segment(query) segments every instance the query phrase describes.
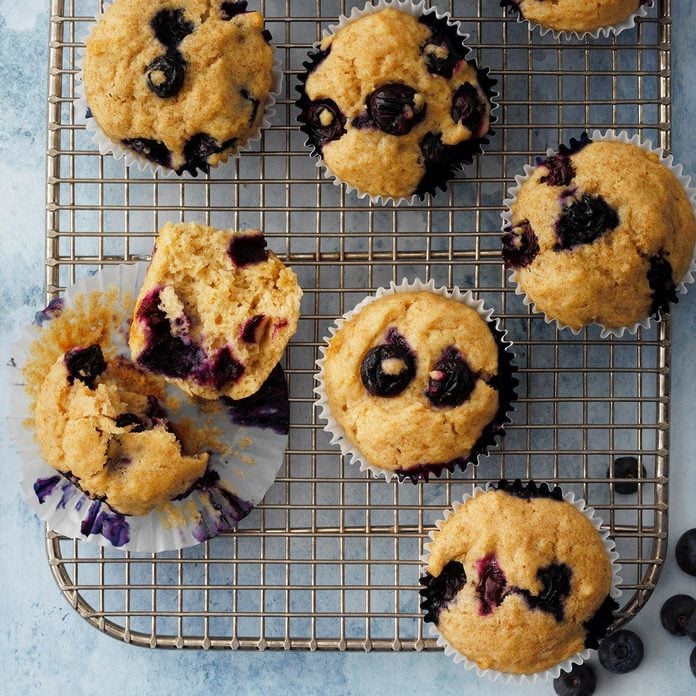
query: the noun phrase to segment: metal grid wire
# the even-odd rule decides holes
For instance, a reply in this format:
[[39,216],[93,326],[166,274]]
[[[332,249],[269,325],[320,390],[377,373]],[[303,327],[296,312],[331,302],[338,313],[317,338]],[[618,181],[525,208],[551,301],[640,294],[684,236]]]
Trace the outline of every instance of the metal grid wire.
[[[87,272],[103,266],[148,258],[155,232],[167,220],[198,220],[221,227],[261,227],[273,249],[295,268],[305,292],[302,320],[285,358],[291,398],[291,433],[285,465],[262,504],[233,532],[186,551],[159,554],[125,553],[47,534],[48,559],[65,598],[95,627],[124,641],[152,647],[322,649],[433,649],[419,613],[418,578],[422,543],[444,509],[472,487],[505,476],[554,481],[584,497],[604,519],[616,539],[624,570],[622,623],[641,609],[656,583],[666,548],[670,321],[620,340],[601,340],[594,327],[577,336],[558,331],[527,310],[506,281],[499,250],[499,215],[506,187],[537,154],[590,128],[625,128],[670,149],[670,0],[659,1],[639,27],[616,38],[558,44],[505,17],[496,0],[456,0],[435,3],[464,23],[476,56],[499,79],[499,121],[489,150],[432,203],[399,208],[371,206],[322,179],[303,144],[293,104],[298,73],[309,48],[329,23],[358,3],[337,0],[258,0],[250,4],[264,12],[287,73],[273,126],[251,152],[198,180],[161,179],[98,155],[74,108],[76,60],[99,0],[52,0],[50,71],[46,284],[49,299]],[[502,315],[515,345],[521,380],[519,406],[502,448],[469,471],[418,485],[394,485],[369,477],[343,461],[316,420],[312,395],[314,365],[326,328],[367,293],[401,278],[433,278],[440,284],[472,288]],[[615,456],[637,453],[647,472],[634,495],[618,495],[606,474]]]

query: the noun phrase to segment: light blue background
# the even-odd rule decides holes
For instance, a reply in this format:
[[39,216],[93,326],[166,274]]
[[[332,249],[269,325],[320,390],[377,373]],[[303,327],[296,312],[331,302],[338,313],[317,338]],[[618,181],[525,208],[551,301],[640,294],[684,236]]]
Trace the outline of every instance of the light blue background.
[[[60,596],[45,560],[42,526],[26,505],[19,488],[19,460],[8,444],[4,424],[5,401],[0,398],[0,459],[4,471],[0,491],[0,692],[10,694],[177,694],[181,693],[348,694],[551,694],[552,686],[522,687],[493,685],[459,668],[441,654],[223,653],[149,651],[127,646],[104,636],[87,626]],[[48,16],[44,0],[0,0],[0,203],[2,207],[0,253],[0,355],[7,355],[9,344],[43,297],[43,273],[45,110]],[[601,695],[696,694],[696,681],[689,671],[688,658],[692,643],[668,637],[659,625],[659,607],[666,597],[677,592],[696,593],[696,580],[680,572],[673,560],[673,546],[681,531],[696,525],[696,460],[693,442],[696,372],[693,368],[693,348],[696,337],[696,301],[694,290],[674,311],[674,335],[672,405],[670,552],[658,589],[632,626],[644,638],[647,656],[640,670],[620,678],[598,670]],[[696,92],[693,76],[696,53],[696,4],[691,0],[674,0],[674,155],[692,174],[696,172],[696,153],[693,144]]]

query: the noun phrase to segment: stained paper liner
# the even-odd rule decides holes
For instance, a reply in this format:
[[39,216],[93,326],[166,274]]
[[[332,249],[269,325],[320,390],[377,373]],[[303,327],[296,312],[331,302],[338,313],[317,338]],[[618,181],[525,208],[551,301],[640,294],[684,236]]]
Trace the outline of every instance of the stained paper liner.
[[[174,170],[157,163],[142,156],[114,141],[103,131],[92,114],[87,101],[83,71],[86,48],[78,49],[76,61],[78,72],[75,84],[76,96],[74,106],[77,123],[84,122],[86,130],[92,134],[92,142],[96,144],[102,157],[111,153],[117,161],[125,158],[126,167],[136,166],[141,171],[149,169],[152,173],[163,177],[196,178],[199,172],[207,173],[199,168],[193,174],[187,171],[179,174]],[[260,141],[264,130],[270,128],[272,119],[276,114],[275,104],[282,91],[283,77],[280,60],[273,45],[274,54],[271,92],[264,103],[264,115],[257,130],[252,133],[245,142],[236,148],[225,151],[225,160],[215,165],[209,165],[209,169],[212,170],[231,160],[238,159],[242,153],[251,149],[256,142]],[[94,16],[97,24],[113,1],[104,2],[103,9]]]
[[[428,282],[403,280],[399,285],[391,281],[389,288],[379,288],[374,295],[366,297],[352,309],[336,320],[335,324],[329,328],[330,335],[323,338],[327,344],[319,347],[321,356],[317,362],[318,371],[315,375],[317,386],[313,389],[317,397],[315,404],[320,418],[325,421],[324,430],[331,435],[331,443],[339,446],[342,456],[349,458],[350,463],[359,465],[361,471],[369,470],[377,477],[383,476],[388,482],[397,478],[401,484],[407,479],[414,483],[426,481],[433,475],[438,477],[445,471],[453,472],[458,468],[464,471],[470,465],[476,465],[480,456],[486,456],[498,447],[506,425],[512,422],[511,416],[517,396],[516,389],[519,383],[515,375],[517,369],[513,362],[514,356],[511,343],[507,338],[507,332],[501,326],[500,319],[494,316],[493,310],[485,307],[483,300],[477,300],[470,291],[461,291],[456,285],[451,291],[444,287],[436,287],[433,279]],[[325,388],[324,377],[325,354],[329,343],[346,322],[368,305],[385,296],[409,292],[430,292],[462,303],[475,310],[488,325],[497,343],[499,358],[499,406],[497,414],[484,430],[469,454],[446,463],[423,466],[401,471],[382,469],[368,462],[357,447],[352,444],[332,414]]]
[[[466,45],[470,35],[464,33],[459,22],[454,21],[448,13],[439,11],[437,7],[431,7],[423,0],[412,2],[408,0],[378,0],[374,3],[369,3],[361,9],[353,8],[349,16],[341,15],[336,24],[330,25],[328,29],[323,31],[322,39],[335,34],[346,25],[366,15],[375,14],[388,8],[392,8],[409,14],[416,17],[433,14],[442,22],[444,28],[454,29],[461,40],[461,44],[466,51],[465,60],[474,61],[479,85],[486,94],[491,104],[489,132],[485,135],[471,140],[471,148],[462,158],[460,164],[453,168],[455,172],[472,163],[475,156],[483,154],[485,145],[490,144],[490,138],[495,135],[492,125],[498,120],[495,111],[499,108],[496,99],[500,94],[492,88],[498,81],[489,77],[489,68],[479,68],[478,63],[471,56],[471,49]],[[308,137],[305,146],[311,148],[311,154],[316,160],[316,167],[322,170],[323,176],[338,187],[345,186],[347,192],[356,194],[359,199],[368,198],[373,204],[382,205],[392,204],[397,206],[403,203],[412,205],[428,196],[435,197],[438,190],[446,191],[447,185],[446,178],[436,184],[424,195],[414,194],[409,197],[396,198],[392,197],[374,196],[337,177],[324,161],[320,150],[312,145],[310,132],[306,124],[301,122],[300,128]],[[305,94],[305,85],[311,71],[322,60],[321,41],[315,44],[303,66],[307,71],[298,77],[300,83],[297,89],[301,96],[295,103],[296,107],[302,111],[302,98]]]
[[154,552],[179,549],[200,543],[232,528],[252,511],[272,484],[283,461],[288,440],[289,406],[283,369],[278,366],[258,393],[241,401],[222,400],[218,409],[205,408],[172,385],[167,385],[167,400],[176,399],[180,407],[171,414],[175,424],[185,418],[198,429],[217,429],[215,440],[225,447],[206,443],[206,449],[212,449],[206,474],[187,494],[157,507],[146,516],[125,516],[111,509],[106,502],[90,499],[73,481],[47,464],[35,439],[30,397],[25,390],[22,370],[29,358],[32,343],[44,340],[44,329],[82,296],[86,299],[91,293],[119,291],[113,308],[122,322],[118,329],[111,331],[110,343],[117,353],[130,359],[127,341],[133,307],[147,270],[147,263],[114,266],[82,279],[41,312],[13,346],[9,367],[9,434],[22,462],[22,487],[31,507],[50,529],[65,536],[129,550]]
[[635,27],[637,18],[643,18],[647,16],[648,8],[652,6],[652,0],[644,4],[640,4],[637,10],[629,15],[626,19],[619,23],[614,25],[599,27],[592,31],[558,31],[527,19],[523,15],[518,6],[519,0],[501,0],[501,6],[507,8],[509,12],[516,15],[517,23],[527,23],[530,32],[538,30],[541,36],[551,33],[555,40],[582,40],[586,38],[597,39],[601,36],[607,37],[617,36],[624,31]]
[[[657,155],[661,163],[670,169],[684,189],[690,201],[695,217],[696,215],[696,188],[691,186],[691,177],[685,174],[681,164],[675,163],[672,155],[666,156],[663,149],[654,147],[650,141],[642,141],[638,135],[630,136],[624,131],[619,132],[594,130],[590,136],[591,142],[608,141],[629,144],[639,147],[645,151]],[[524,174],[515,176],[515,185],[509,189],[503,203],[504,209],[501,215],[503,221],[502,232],[512,225],[512,207],[523,184],[531,177],[537,166],[524,165]],[[512,270],[508,278],[515,286],[515,294],[523,297],[524,306],[532,306],[532,311],[538,314],[543,314],[545,322],[549,324],[555,323],[559,330],[567,329],[577,336],[588,325],[580,329],[571,328],[557,319],[551,318],[539,310],[536,305],[522,289],[516,279],[516,271]],[[607,328],[598,323],[592,324],[601,327],[601,338],[612,336],[621,338],[626,332],[633,335],[641,328],[649,329],[653,322],[662,321],[662,312],[658,310],[658,317],[650,316],[630,326],[615,328]],[[677,286],[676,293],[681,296],[687,294],[687,285],[693,283],[696,270],[696,246],[690,265],[684,277]],[[547,158],[558,153],[555,150],[547,149],[546,154]]]
[[[560,675],[561,671],[569,672],[575,664],[581,664],[591,658],[592,649],[585,649],[547,670],[531,674],[517,674],[482,668],[454,648],[439,632],[436,625],[431,623],[429,627],[429,636],[436,638],[438,646],[444,649],[444,653],[456,663],[461,663],[466,670],[475,670],[478,676],[505,684],[510,683],[518,684],[544,682],[555,679]],[[615,549],[615,541],[609,537],[609,531],[602,527],[603,521],[583,499],[575,497],[574,492],[562,493],[562,499],[575,507],[588,519],[598,531],[612,565],[612,585],[609,595],[613,600],[618,600],[623,593],[618,587],[622,583],[619,555]],[[435,523],[437,530],[459,508],[473,498],[492,489],[497,489],[500,485],[524,489],[528,487],[546,488],[549,492],[561,490],[545,483],[537,484],[531,481],[527,483],[502,481],[485,489],[476,486],[471,494],[464,494],[462,500],[453,503],[453,507],[444,511],[444,517]],[[431,543],[434,539],[436,533],[432,530],[429,534],[431,542],[424,543],[424,552],[419,559],[424,564],[421,570],[421,577],[426,575]]]

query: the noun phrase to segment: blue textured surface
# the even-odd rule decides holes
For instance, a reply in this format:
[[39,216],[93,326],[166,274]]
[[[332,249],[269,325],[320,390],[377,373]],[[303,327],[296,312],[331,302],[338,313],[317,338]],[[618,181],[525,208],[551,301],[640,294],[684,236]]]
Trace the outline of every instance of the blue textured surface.
[[[22,498],[19,485],[19,460],[8,444],[4,425],[5,401],[0,404],[0,453],[4,471],[4,484],[0,489],[1,550],[0,555],[0,670],[3,694],[106,693],[130,694],[235,693],[363,694],[370,692],[386,694],[551,694],[552,686],[502,687],[476,678],[440,654],[215,653],[147,651],[120,644],[88,627],[63,600],[55,585],[45,560],[42,528]],[[4,318],[0,326],[0,354],[6,355],[8,345],[42,299],[43,262],[46,38],[48,18],[43,0],[0,0],[0,201],[2,205],[0,300]],[[696,307],[693,290],[674,312],[673,395],[672,400],[670,554],[657,591],[632,625],[646,641],[646,658],[640,670],[623,678],[601,673],[598,694],[669,694],[674,696],[696,693],[696,681],[689,672],[688,657],[692,643],[669,638],[659,626],[658,610],[665,597],[677,592],[696,593],[696,580],[678,571],[671,552],[681,531],[696,524],[693,502],[696,492],[691,430],[694,422],[692,399],[696,389],[696,375],[690,350],[696,340]],[[696,4],[689,0],[674,0],[674,155],[692,174],[696,173],[696,158],[691,137],[696,110],[696,87],[692,81],[695,55]]]

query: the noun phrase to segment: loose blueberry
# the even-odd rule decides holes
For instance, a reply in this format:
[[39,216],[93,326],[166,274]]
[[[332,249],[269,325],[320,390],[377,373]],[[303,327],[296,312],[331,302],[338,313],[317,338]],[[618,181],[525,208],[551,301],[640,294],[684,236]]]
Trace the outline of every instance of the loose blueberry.
[[454,347],[448,347],[433,367],[425,394],[433,406],[440,407],[456,407],[461,405],[469,398],[475,387],[478,376],[471,370],[466,361],[458,349]]
[[[645,466],[640,466],[637,457],[628,456],[615,459],[614,464],[614,478],[626,478],[635,479],[644,478],[648,475]],[[629,481],[627,482],[618,482],[614,484],[615,491],[620,494],[625,495],[635,494],[638,490],[638,482]],[[611,476],[609,468],[607,471],[607,477]]]
[[184,84],[186,72],[186,62],[180,52],[171,49],[165,56],[160,56],[147,66],[146,70],[148,86],[151,91],[157,96],[161,98],[168,98],[176,96],[180,91]]
[[696,611],[694,611],[686,622],[685,631],[686,636],[693,641],[696,642]]
[[488,103],[476,87],[469,83],[465,83],[458,88],[453,97],[451,112],[452,119],[456,123],[461,123],[471,131],[475,136],[479,136],[483,125],[485,125],[485,120],[488,110]]
[[116,427],[121,428],[126,428],[132,426],[131,430],[128,432],[135,433],[143,432],[145,429],[145,425],[137,415],[132,413],[125,413],[117,416],[115,423]]
[[389,134],[398,136],[407,134],[425,117],[426,107],[418,96],[416,90],[402,83],[389,83],[375,90],[367,99],[367,109],[372,120],[379,129]]
[[183,153],[186,161],[185,165],[176,172],[180,174],[186,171],[195,176],[199,170],[207,173],[210,169],[208,158],[213,155],[221,153],[229,148],[234,146],[236,142],[235,138],[229,140],[222,143],[206,133],[199,133],[190,138],[184,147]]
[[677,288],[673,279],[673,271],[670,263],[662,254],[649,258],[650,267],[647,274],[648,283],[652,293],[651,315],[657,315],[658,311],[663,313],[669,311],[670,302],[674,303],[678,303]]
[[266,247],[266,242],[264,234],[249,234],[245,235],[234,235],[228,247],[228,254],[232,261],[237,268],[264,262],[268,259],[268,251]]
[[554,692],[559,696],[591,696],[595,693],[596,687],[596,676],[593,669],[587,664],[575,664],[569,672],[562,671],[559,677],[553,680]]
[[420,583],[425,586],[419,592],[423,599],[420,606],[424,611],[424,622],[437,624],[441,613],[454,599],[467,582],[466,574],[463,565],[457,561],[449,561],[438,576],[434,577],[428,573],[420,579]]
[[517,269],[525,267],[531,264],[539,253],[540,249],[538,239],[528,220],[523,220],[513,227],[507,227],[504,232],[502,239],[503,249],[502,253],[504,262],[507,268]]
[[369,393],[378,396],[387,398],[396,396],[404,391],[415,377],[416,371],[416,365],[415,358],[404,338],[396,330],[392,329],[387,334],[387,343],[373,348],[365,355],[361,364],[360,373],[363,384]]
[[479,598],[479,613],[482,615],[488,615],[492,613],[496,607],[500,605],[509,593],[506,577],[503,571],[500,567],[494,554],[490,554],[476,562],[476,567],[479,578],[476,588]]
[[64,360],[68,373],[68,380],[70,384],[74,383],[75,379],[82,381],[89,389],[93,389],[96,378],[106,370],[107,365],[100,347],[97,343],[85,349],[75,349],[65,354]]
[[626,629],[622,629],[605,638],[600,644],[598,652],[599,660],[603,667],[612,673],[623,674],[633,671],[640,665],[644,655],[644,647],[641,638],[634,632]]
[[240,1],[228,2],[222,2],[221,9],[222,19],[226,21],[231,19],[236,16],[248,12],[248,2],[245,0],[238,0]]
[[455,70],[464,57],[464,51],[461,38],[457,33],[456,28],[437,18],[435,13],[419,17],[419,21],[431,29],[432,35],[425,44],[422,50],[428,72],[450,79]]
[[346,118],[336,103],[330,99],[322,99],[307,104],[302,113],[302,119],[307,125],[311,143],[320,150],[328,143],[342,137],[345,133]]
[[619,218],[616,212],[606,201],[602,196],[593,196],[585,195],[579,200],[575,200],[563,208],[560,218],[556,226],[556,230],[559,241],[555,246],[555,250],[567,250],[583,244],[590,244],[609,230],[615,229],[619,224]]
[[686,635],[686,627],[689,620],[696,611],[696,601],[693,597],[683,594],[677,594],[666,600],[662,606],[660,612],[660,618],[662,625],[668,633],[674,636],[682,637]]
[[151,139],[135,138],[122,140],[122,144],[133,152],[167,168],[171,168],[171,152],[163,142]]
[[696,678],[696,648],[694,648],[691,653],[689,662],[691,671],[692,671],[692,673]]
[[538,609],[552,615],[559,623],[563,621],[565,600],[571,594],[571,584],[572,570],[565,564],[553,563],[537,571],[537,577],[542,584],[542,589],[539,595],[532,595],[529,591],[523,590],[522,592],[528,605],[533,609]]
[[157,13],[151,22],[151,27],[158,41],[169,48],[175,48],[180,44],[183,39],[194,31],[194,23],[185,20],[183,9],[163,9]]
[[678,566],[686,573],[696,577],[696,527],[682,534],[677,543],[675,552]]

